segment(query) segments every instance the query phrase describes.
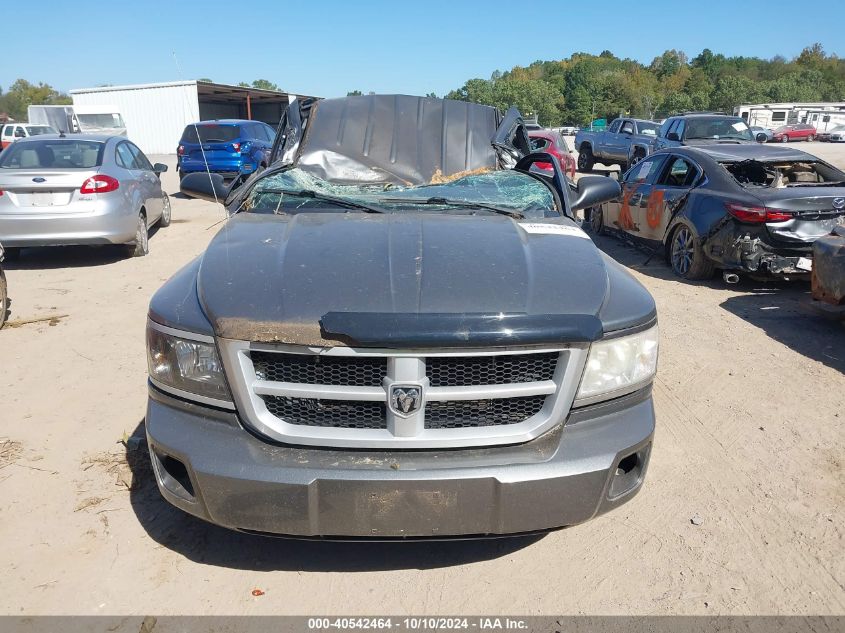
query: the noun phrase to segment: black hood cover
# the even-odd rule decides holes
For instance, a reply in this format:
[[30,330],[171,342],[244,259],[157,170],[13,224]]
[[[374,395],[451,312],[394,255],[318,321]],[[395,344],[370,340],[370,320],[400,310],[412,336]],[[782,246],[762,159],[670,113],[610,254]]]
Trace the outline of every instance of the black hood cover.
[[218,336],[244,340],[313,345],[352,344],[389,347],[468,346],[498,344],[535,344],[595,340],[603,335],[599,315],[609,290],[608,271],[600,251],[571,221],[564,219],[533,221],[528,230],[510,218],[494,216],[463,216],[427,214],[302,213],[290,216],[240,214],[232,218],[209,245],[199,269],[197,289],[201,305]]

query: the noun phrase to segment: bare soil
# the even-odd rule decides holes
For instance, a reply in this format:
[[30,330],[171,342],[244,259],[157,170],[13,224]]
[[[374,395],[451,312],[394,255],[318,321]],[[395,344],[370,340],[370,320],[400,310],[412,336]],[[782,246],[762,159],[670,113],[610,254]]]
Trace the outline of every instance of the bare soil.
[[[843,469],[845,405],[845,326],[808,312],[809,289],[806,283],[689,283],[678,280],[657,256],[646,267],[645,254],[609,237],[596,240],[601,248],[628,266],[657,299],[661,330],[661,361],[654,392],[659,428],[644,489],[631,503],[596,520],[542,537],[472,542],[381,544],[304,542],[248,536],[207,525],[170,507],[157,493],[141,441],[146,403],[144,333],[147,304],[152,294],[173,272],[199,254],[219,227],[223,210],[206,202],[173,197],[173,225],[152,234],[150,256],[127,260],[117,248],[31,249],[6,266],[14,327],[0,332],[0,496],[0,612],[7,614],[478,614],[501,613],[546,614],[845,614],[845,473]],[[803,143],[800,148],[830,152],[845,167],[845,148]],[[164,175],[166,188],[175,193],[178,184],[172,171]]]

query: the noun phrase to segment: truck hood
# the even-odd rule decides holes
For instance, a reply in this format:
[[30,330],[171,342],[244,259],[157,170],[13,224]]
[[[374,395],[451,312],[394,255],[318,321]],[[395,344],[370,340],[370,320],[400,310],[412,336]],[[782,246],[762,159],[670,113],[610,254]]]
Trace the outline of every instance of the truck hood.
[[429,214],[302,213],[288,216],[243,213],[233,217],[210,243],[197,273],[197,297],[217,336],[248,341],[316,345],[352,344],[371,347],[466,346],[500,344],[537,344],[595,340],[604,334],[599,314],[609,293],[608,265],[590,239],[570,220],[563,218],[519,222],[506,217]]

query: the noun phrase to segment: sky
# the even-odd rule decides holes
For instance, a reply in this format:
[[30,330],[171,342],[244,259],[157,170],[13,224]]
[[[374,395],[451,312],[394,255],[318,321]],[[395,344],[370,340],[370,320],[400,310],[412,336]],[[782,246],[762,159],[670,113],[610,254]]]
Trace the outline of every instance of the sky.
[[203,78],[234,84],[264,77],[291,93],[325,97],[342,96],[349,91],[443,95],[473,77],[489,78],[493,71],[528,65],[534,61],[563,59],[578,51],[596,54],[606,50],[647,64],[666,49],[679,48],[692,58],[705,48],[728,55],[794,57],[806,46],[819,41],[828,53],[845,56],[845,1],[824,3],[805,16],[792,1],[764,0],[689,2],[655,0],[635,2],[598,1],[400,0],[300,0],[200,1],[186,0],[40,2],[37,29],[4,29],[0,85],[4,91],[18,78],[47,83],[62,91],[108,84],[119,85]]

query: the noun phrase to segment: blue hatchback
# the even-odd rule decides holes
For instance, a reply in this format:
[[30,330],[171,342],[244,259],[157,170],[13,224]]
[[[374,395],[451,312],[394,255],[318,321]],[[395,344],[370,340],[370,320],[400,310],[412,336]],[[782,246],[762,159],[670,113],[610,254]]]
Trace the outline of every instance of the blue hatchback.
[[229,119],[190,123],[184,130],[177,152],[177,168],[180,178],[189,173],[209,171],[219,173],[226,179],[244,179],[254,172],[263,170],[268,164],[270,152],[275,136],[275,130],[267,124],[258,121]]

